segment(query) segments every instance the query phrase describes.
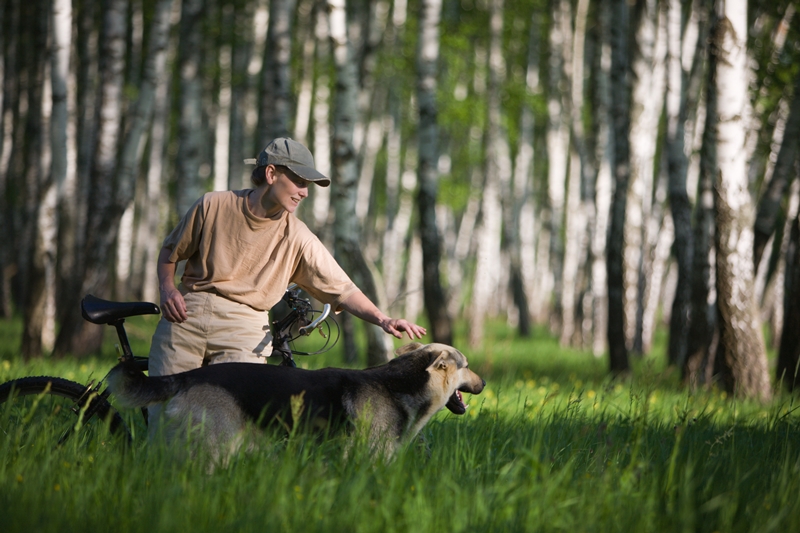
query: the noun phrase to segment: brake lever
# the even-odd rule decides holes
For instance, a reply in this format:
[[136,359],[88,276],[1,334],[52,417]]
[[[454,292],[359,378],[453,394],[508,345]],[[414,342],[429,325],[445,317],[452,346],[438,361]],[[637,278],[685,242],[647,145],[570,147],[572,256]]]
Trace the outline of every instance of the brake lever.
[[323,307],[323,309],[319,316],[316,319],[306,326],[300,327],[298,330],[299,334],[303,336],[309,336],[313,330],[317,329],[320,324],[330,315],[331,305],[326,303]]

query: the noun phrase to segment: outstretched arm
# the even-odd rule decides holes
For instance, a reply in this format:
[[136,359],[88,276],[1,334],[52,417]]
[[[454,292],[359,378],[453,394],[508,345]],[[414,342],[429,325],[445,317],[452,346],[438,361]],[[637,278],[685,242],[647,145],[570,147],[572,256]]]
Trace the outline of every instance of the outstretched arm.
[[399,339],[402,338],[403,332],[407,333],[410,339],[419,338],[426,334],[426,329],[416,324],[414,324],[404,319],[394,319],[386,315],[375,306],[375,304],[360,291],[358,291],[342,302],[341,307],[355,316],[370,323],[380,326],[383,330]]

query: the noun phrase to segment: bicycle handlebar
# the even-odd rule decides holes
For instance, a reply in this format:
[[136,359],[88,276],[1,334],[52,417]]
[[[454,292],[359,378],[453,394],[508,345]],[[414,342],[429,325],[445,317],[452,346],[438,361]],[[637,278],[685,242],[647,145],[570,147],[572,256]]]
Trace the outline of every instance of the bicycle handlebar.
[[331,305],[326,303],[323,307],[321,314],[316,319],[306,326],[300,327],[298,331],[300,335],[307,336],[319,326],[324,320],[328,318],[331,310]]

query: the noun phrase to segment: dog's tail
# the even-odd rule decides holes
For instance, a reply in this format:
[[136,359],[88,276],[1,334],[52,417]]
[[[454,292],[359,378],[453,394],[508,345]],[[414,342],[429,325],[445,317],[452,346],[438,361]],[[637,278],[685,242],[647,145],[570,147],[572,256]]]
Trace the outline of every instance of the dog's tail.
[[109,389],[123,407],[144,407],[164,402],[175,396],[179,389],[177,381],[173,376],[153,377],[148,377],[138,368],[134,362],[119,362],[109,373],[106,379]]

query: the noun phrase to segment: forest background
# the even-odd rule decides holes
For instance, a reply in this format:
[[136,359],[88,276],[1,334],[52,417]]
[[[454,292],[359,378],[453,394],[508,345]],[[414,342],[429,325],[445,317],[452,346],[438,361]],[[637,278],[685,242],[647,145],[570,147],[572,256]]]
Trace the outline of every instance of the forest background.
[[[432,340],[452,343],[453,320],[468,320],[469,343],[479,346],[487,317],[504,317],[525,337],[535,324],[547,326],[565,345],[589,348],[616,374],[627,373],[632,355],[648,355],[660,321],[669,327],[668,363],[680,369],[688,387],[717,385],[744,396],[769,399],[776,383],[797,386],[800,357],[800,258],[798,143],[800,136],[800,45],[796,2],[732,0],[120,0],[6,0],[1,7],[0,224],[0,315],[23,315],[22,351],[26,358],[96,351],[103,329],[83,322],[77,310],[82,295],[157,301],[155,262],[162,238],[204,191],[247,188],[250,169],[243,163],[276,136],[291,136],[312,148],[318,169],[334,179],[330,189],[314,188],[297,213],[326,243],[358,284],[389,313],[426,320]],[[368,364],[384,361],[391,353],[384,333],[366,327]],[[353,325],[344,317],[346,354],[356,354]],[[776,366],[767,361],[767,342],[778,348]]]

